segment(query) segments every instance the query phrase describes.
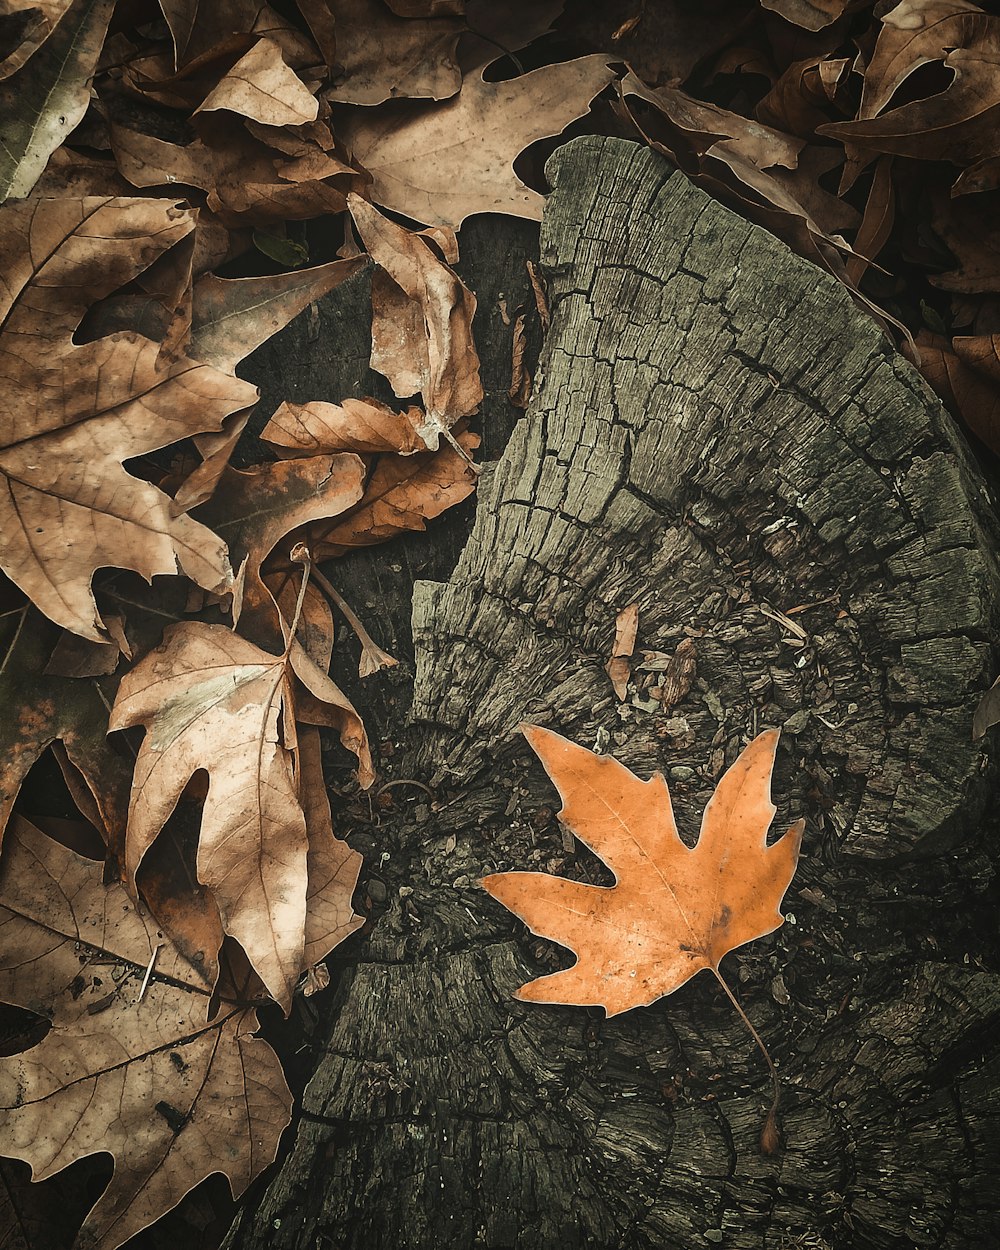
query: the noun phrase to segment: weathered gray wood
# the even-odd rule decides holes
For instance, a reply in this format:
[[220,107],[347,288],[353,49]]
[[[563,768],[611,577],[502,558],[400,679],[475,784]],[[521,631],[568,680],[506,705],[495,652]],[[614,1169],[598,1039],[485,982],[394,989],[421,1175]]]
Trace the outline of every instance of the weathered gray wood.
[[[579,139],[556,154],[541,246],[556,309],[536,401],[481,490],[473,534],[449,582],[417,584],[413,614],[417,667],[410,754],[397,767],[437,787],[436,811],[420,801],[370,832],[385,854],[386,910],[349,960],[327,1009],[330,1029],[288,1160],[226,1242],[238,1248],[549,1247],[948,1247],[993,1246],[1000,1235],[1000,991],[984,809],[995,786],[993,743],[972,744],[968,728],[997,635],[996,533],[983,483],[937,400],[836,285],[630,143]],[[730,1007],[705,977],[649,1008],[607,1021],[587,1010],[518,1005],[509,990],[566,954],[532,939],[473,884],[481,872],[523,865],[601,880],[592,857],[566,846],[550,812],[555,796],[515,731],[521,718],[552,725],[589,745],[599,738],[637,772],[668,771],[680,823],[692,836],[718,775],[753,731],[785,725],[775,782],[779,817],[808,816],[804,853],[781,930],[727,959],[727,971],[774,1053],[785,1085],[784,1151],[771,1159],[757,1153],[768,1075]],[[617,611],[640,604],[639,647],[669,652],[693,630],[700,678],[669,714],[615,701],[604,671]],[[802,608],[805,646],[795,646],[763,608]]]

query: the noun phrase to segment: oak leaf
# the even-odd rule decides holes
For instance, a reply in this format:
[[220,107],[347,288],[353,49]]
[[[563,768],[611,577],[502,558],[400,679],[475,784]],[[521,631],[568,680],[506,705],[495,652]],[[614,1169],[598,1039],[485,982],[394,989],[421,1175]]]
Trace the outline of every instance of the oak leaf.
[[608,865],[617,878],[614,887],[597,887],[538,872],[507,872],[484,877],[483,887],[539,935],[572,949],[579,959],[573,967],[529,982],[515,994],[524,1001],[603,1006],[610,1017],[672,993],[703,968],[717,973],[725,953],[775,929],[784,922],[778,907],[795,871],[804,821],[800,821],[769,847],[765,836],[775,812],[768,790],[779,733],[767,730],[753,740],[721,779],[705,811],[699,841],[692,850],[678,837],[666,783],[661,773],[645,783],[612,758],[598,756],[555,733],[535,726],[522,729],[563,799],[560,820]]
[[[289,1121],[291,1100],[275,1053],[255,1034],[257,1023],[254,1008],[225,1000],[208,1020],[210,992],[171,946],[162,944],[155,923],[137,910],[121,885],[102,885],[101,865],[73,854],[18,817],[10,828],[0,863],[0,999],[49,1018],[52,1027],[38,1045],[0,1063],[0,1115],[5,1153],[30,1162],[34,1181],[44,1180],[79,1159],[105,1151],[115,1158],[112,1179],[85,1219],[78,1241],[94,1250],[113,1250],[176,1205],[195,1184],[216,1171],[226,1175],[236,1197],[274,1159],[281,1133]],[[142,985],[154,956],[153,975]]]
[[122,462],[197,433],[220,428],[228,415],[254,402],[257,389],[220,370],[182,357],[162,360],[159,345],[139,334],[124,332],[77,344],[72,338],[89,305],[135,277],[194,228],[196,214],[169,201],[89,198],[78,200],[41,200],[6,206],[0,214],[0,250],[5,278],[0,297],[0,371],[10,382],[7,435],[0,450],[0,474],[5,480],[0,516],[4,537],[0,566],[49,618],[88,639],[104,639],[91,587],[92,574],[100,567],[131,568],[146,577],[183,572],[207,590],[225,591],[232,577],[224,542],[190,517],[173,515],[170,497],[126,471]]
[[560,133],[569,123],[586,113],[593,98],[616,77],[603,56],[594,55],[543,67],[509,81],[486,82],[479,72],[466,75],[460,93],[437,106],[390,101],[376,111],[359,109],[343,113],[337,132],[353,155],[372,176],[371,198],[377,203],[423,223],[458,227],[470,213],[499,212],[540,220],[544,199],[519,180],[512,167],[517,154],[538,139]]
[[278,454],[285,457],[345,451],[360,453],[392,452],[407,456],[426,449],[426,445],[416,432],[424,416],[415,406],[400,414],[378,400],[346,398],[339,405],[316,400],[302,405],[284,401],[273,414],[259,436]]

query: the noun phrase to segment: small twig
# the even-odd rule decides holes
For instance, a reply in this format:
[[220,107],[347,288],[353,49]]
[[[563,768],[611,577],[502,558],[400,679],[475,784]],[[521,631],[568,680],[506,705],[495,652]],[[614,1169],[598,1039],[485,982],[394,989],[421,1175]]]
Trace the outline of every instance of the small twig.
[[771,1155],[776,1153],[781,1143],[777,1125],[777,1114],[780,1096],[778,1073],[767,1049],[760,1036],[717,968],[712,968],[713,973],[758,1046],[766,1061],[772,1077],[774,1091],[772,1104],[760,1135],[760,1146],[762,1154]]
[[377,797],[386,791],[395,788],[403,786],[408,786],[417,788],[423,791],[429,796],[433,803],[436,803],[437,797],[434,791],[424,783],[415,779],[405,778],[401,778],[388,781],[381,786],[375,793],[375,797]]
[[151,954],[140,989],[137,1002],[142,1002],[152,974],[158,955],[159,951],[162,947],[163,943],[157,943],[154,947]]
[[[359,669],[359,675],[363,677],[381,669],[397,665],[398,661],[374,642],[357,615],[332,584],[317,568],[312,574],[316,583],[339,609],[355,633],[362,645],[362,663]],[[365,663],[366,658],[370,663]]]

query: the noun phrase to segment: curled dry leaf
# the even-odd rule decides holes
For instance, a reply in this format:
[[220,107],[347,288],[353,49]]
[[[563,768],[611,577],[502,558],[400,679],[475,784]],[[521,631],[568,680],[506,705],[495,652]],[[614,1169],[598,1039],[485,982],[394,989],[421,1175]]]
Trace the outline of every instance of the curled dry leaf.
[[339,405],[318,401],[302,404],[285,402],[279,406],[261,433],[261,439],[282,456],[294,456],[345,451],[360,453],[394,452],[406,457],[427,447],[416,431],[424,415],[413,406],[401,414],[376,400],[347,398]]
[[645,783],[612,758],[595,754],[548,730],[526,725],[522,730],[563,798],[560,820],[608,865],[617,879],[613,888],[597,887],[538,872],[499,873],[483,878],[483,887],[538,934],[571,949],[579,959],[574,966],[522,985],[515,996],[525,1001],[600,1006],[611,1016],[669,995],[704,968],[717,974],[722,957],[729,951],[779,927],[784,922],[779,907],[796,868],[803,825],[801,821],[769,847],[765,838],[775,811],[768,792],[779,732],[766,731],[753,740],[722,778],[705,811],[699,841],[692,851],[678,837],[666,783],[660,773]]
[[[52,152],[59,147],[84,116],[90,101],[90,78],[94,74],[114,5],[114,0],[73,0],[55,29],[29,61],[0,85],[0,117],[3,123],[0,138],[0,199],[26,197],[41,175]],[[53,13],[57,6],[47,5]]]
[[627,689],[631,674],[629,658],[633,655],[636,641],[639,617],[639,605],[634,603],[621,610],[616,619],[615,636],[612,648],[611,657],[605,667],[619,701],[627,698]]
[[0,64],[0,79],[6,78],[17,71],[39,48],[52,33],[69,8],[72,0],[5,0],[0,9],[0,17],[8,18],[19,17],[21,26],[17,40],[6,52]]
[[[453,447],[445,446],[435,453],[424,452],[406,458],[380,457],[371,473],[359,502],[331,524],[312,526],[311,541],[315,559],[319,562],[339,556],[357,548],[388,540],[405,531],[425,529],[425,523],[466,498],[475,488],[474,477],[467,461]],[[457,442],[469,456],[479,444],[478,436],[466,431],[457,433]]]
[[984,736],[988,729],[1000,722],[1000,678],[999,676],[980,701],[974,715],[972,733],[973,739],[978,739]]
[[[1000,453],[1000,377],[991,377],[989,371],[969,361],[968,356],[977,357],[979,350],[971,348],[969,339],[951,341],[944,336],[922,330],[916,337],[920,358],[919,370],[948,409],[988,446]],[[954,348],[959,341],[963,343],[964,359]],[[988,343],[991,336],[983,336]]]
[[[960,0],[904,0],[883,16],[882,28],[865,76],[865,86],[857,120],[824,125],[819,132],[866,150],[969,165],[996,156],[996,132],[1000,111],[1000,19]],[[927,96],[889,108],[896,90],[922,65],[938,60],[953,76],[950,85]]]
[[122,886],[102,884],[100,864],[74,855],[17,817],[0,858],[0,998],[51,1020],[51,1028],[39,1045],[0,1063],[0,1116],[6,1153],[30,1162],[36,1182],[56,1173],[80,1158],[107,1151],[115,1159],[113,1177],[87,1215],[77,1241],[95,1250],[113,1250],[173,1207],[199,1181],[217,1171],[226,1176],[235,1197],[274,1159],[282,1131],[290,1120],[291,1099],[274,1052],[254,1034],[258,1025],[253,1008],[225,1001],[208,1021],[209,991],[169,945],[158,950],[154,974],[140,996],[142,980],[161,941],[154,922],[137,912]]
[[448,265],[440,260],[425,240],[388,219],[358,195],[348,195],[348,206],[366,248],[386,280],[373,282],[372,350],[370,366],[387,377],[396,395],[402,398],[421,393],[426,411],[418,433],[427,447],[435,451],[441,433],[450,430],[456,421],[475,412],[483,398],[478,357],[471,328],[477,301]]
[[595,55],[537,69],[511,81],[485,82],[480,72],[467,75],[457,96],[433,107],[393,101],[374,112],[355,110],[339,120],[338,132],[355,159],[372,175],[371,197],[375,202],[426,224],[446,225],[458,229],[469,214],[481,212],[502,212],[539,220],[544,198],[524,185],[512,170],[515,157],[537,139],[558,134],[572,121],[586,113],[593,98],[616,77],[603,56]]
[[271,126],[301,125],[316,120],[318,113],[318,100],[282,58],[281,48],[271,39],[261,38],[223,77],[198,108],[195,113],[223,109]]
[[[95,642],[104,639],[90,584],[95,570],[105,566],[134,569],[145,577],[182,571],[207,590],[225,591],[232,575],[223,542],[192,518],[172,515],[171,500],[152,485],[129,475],[122,462],[196,433],[220,427],[228,415],[253,403],[257,389],[219,370],[184,358],[162,361],[157,344],[137,334],[121,333],[76,345],[72,337],[89,304],[134,277],[193,228],[194,214],[167,201],[98,199],[43,200],[5,207],[0,214],[0,250],[6,279],[0,297],[0,371],[17,386],[9,398],[7,443],[0,451],[0,472],[7,481],[0,518],[5,538],[1,566],[48,617]],[[30,257],[41,257],[36,271]]]
[[210,774],[197,857],[197,878],[213,892],[225,931],[238,940],[273,998],[286,1009],[301,969],[306,899],[306,826],[298,800],[293,758],[295,742],[290,680],[286,658],[268,654],[223,626],[184,622],[167,628],[162,643],[123,678],[110,720],[111,730],[142,724],[147,731],[135,765],[125,856],[126,875],[133,884],[142,859],[161,831],[192,776],[201,768]]
[[511,381],[508,390],[508,397],[513,405],[523,410],[527,408],[532,392],[532,378],[524,360],[527,343],[525,328],[525,315],[522,311],[516,316],[513,327],[511,357]]
[[457,94],[463,78],[455,57],[456,46],[464,27],[464,22],[450,17],[422,19],[402,18],[393,13],[381,0],[330,0],[338,34],[337,57],[338,72],[333,87],[323,93],[327,99],[344,103],[367,106],[377,105],[387,100],[402,98],[445,99]]

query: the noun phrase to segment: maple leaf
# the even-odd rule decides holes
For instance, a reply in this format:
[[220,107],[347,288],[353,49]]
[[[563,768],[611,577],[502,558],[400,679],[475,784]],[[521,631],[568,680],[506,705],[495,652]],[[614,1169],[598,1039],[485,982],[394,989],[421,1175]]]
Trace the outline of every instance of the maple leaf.
[[[21,818],[14,818],[0,860],[0,999],[49,1018],[52,1027],[37,1046],[0,1062],[0,1117],[6,1153],[30,1162],[34,1181],[45,1180],[80,1158],[106,1151],[114,1157],[113,1177],[86,1217],[77,1242],[96,1250],[113,1250],[176,1205],[196,1183],[216,1171],[226,1175],[235,1197],[274,1159],[281,1133],[289,1121],[291,1101],[277,1058],[266,1042],[253,1036],[258,1024],[253,1007],[225,1000],[209,1021],[210,992],[174,948],[162,945],[155,923],[137,910],[121,885],[102,885],[101,866],[58,845]],[[150,966],[156,970],[142,989]]]
[[110,720],[111,730],[142,724],[147,730],[135,766],[126,842],[125,870],[133,884],[142,859],[164,826],[194,773],[203,768],[210,774],[197,853],[197,879],[213,892],[226,931],[238,940],[270,993],[286,1010],[302,964],[307,886],[307,830],[299,800],[293,759],[294,729],[287,657],[268,654],[224,626],[185,621],[166,630],[163,642],[123,678]]
[[501,212],[540,220],[544,198],[521,182],[511,167],[517,155],[537,139],[559,133],[572,121],[587,112],[592,99],[616,77],[603,55],[593,55],[564,63],[545,66],[509,81],[487,82],[480,73],[467,74],[457,95],[440,104],[415,106],[408,101],[390,102],[376,110],[359,109],[344,113],[337,130],[353,156],[373,177],[370,195],[375,202],[427,224],[447,225],[457,229],[469,214],[481,212]]
[[677,989],[703,968],[717,973],[724,954],[775,929],[784,922],[778,907],[795,871],[804,822],[800,821],[773,845],[766,846],[766,833],[775,812],[768,790],[779,733],[772,729],[757,736],[722,777],[705,811],[700,838],[693,850],[678,837],[665,779],[658,773],[645,783],[612,758],[598,756],[555,733],[535,726],[522,728],[564,801],[560,820],[605,862],[618,879],[613,887],[597,887],[538,872],[499,873],[483,878],[483,887],[538,934],[573,950],[579,958],[574,966],[523,985],[515,995],[524,1001],[603,1006],[609,1016],[651,1003]]
[[0,371],[10,382],[7,428],[0,454],[0,521],[5,537],[0,566],[50,619],[92,641],[104,640],[90,581],[100,566],[134,569],[145,577],[182,571],[208,590],[226,590],[232,574],[223,541],[189,517],[172,515],[171,500],[154,486],[129,475],[122,462],[196,433],[219,428],[229,414],[254,402],[257,389],[218,369],[183,358],[163,361],[157,344],[136,333],[119,333],[77,345],[72,337],[89,304],[134,277],[193,229],[196,214],[169,201],[91,198],[29,201],[0,211],[0,249],[5,277],[0,292]]

